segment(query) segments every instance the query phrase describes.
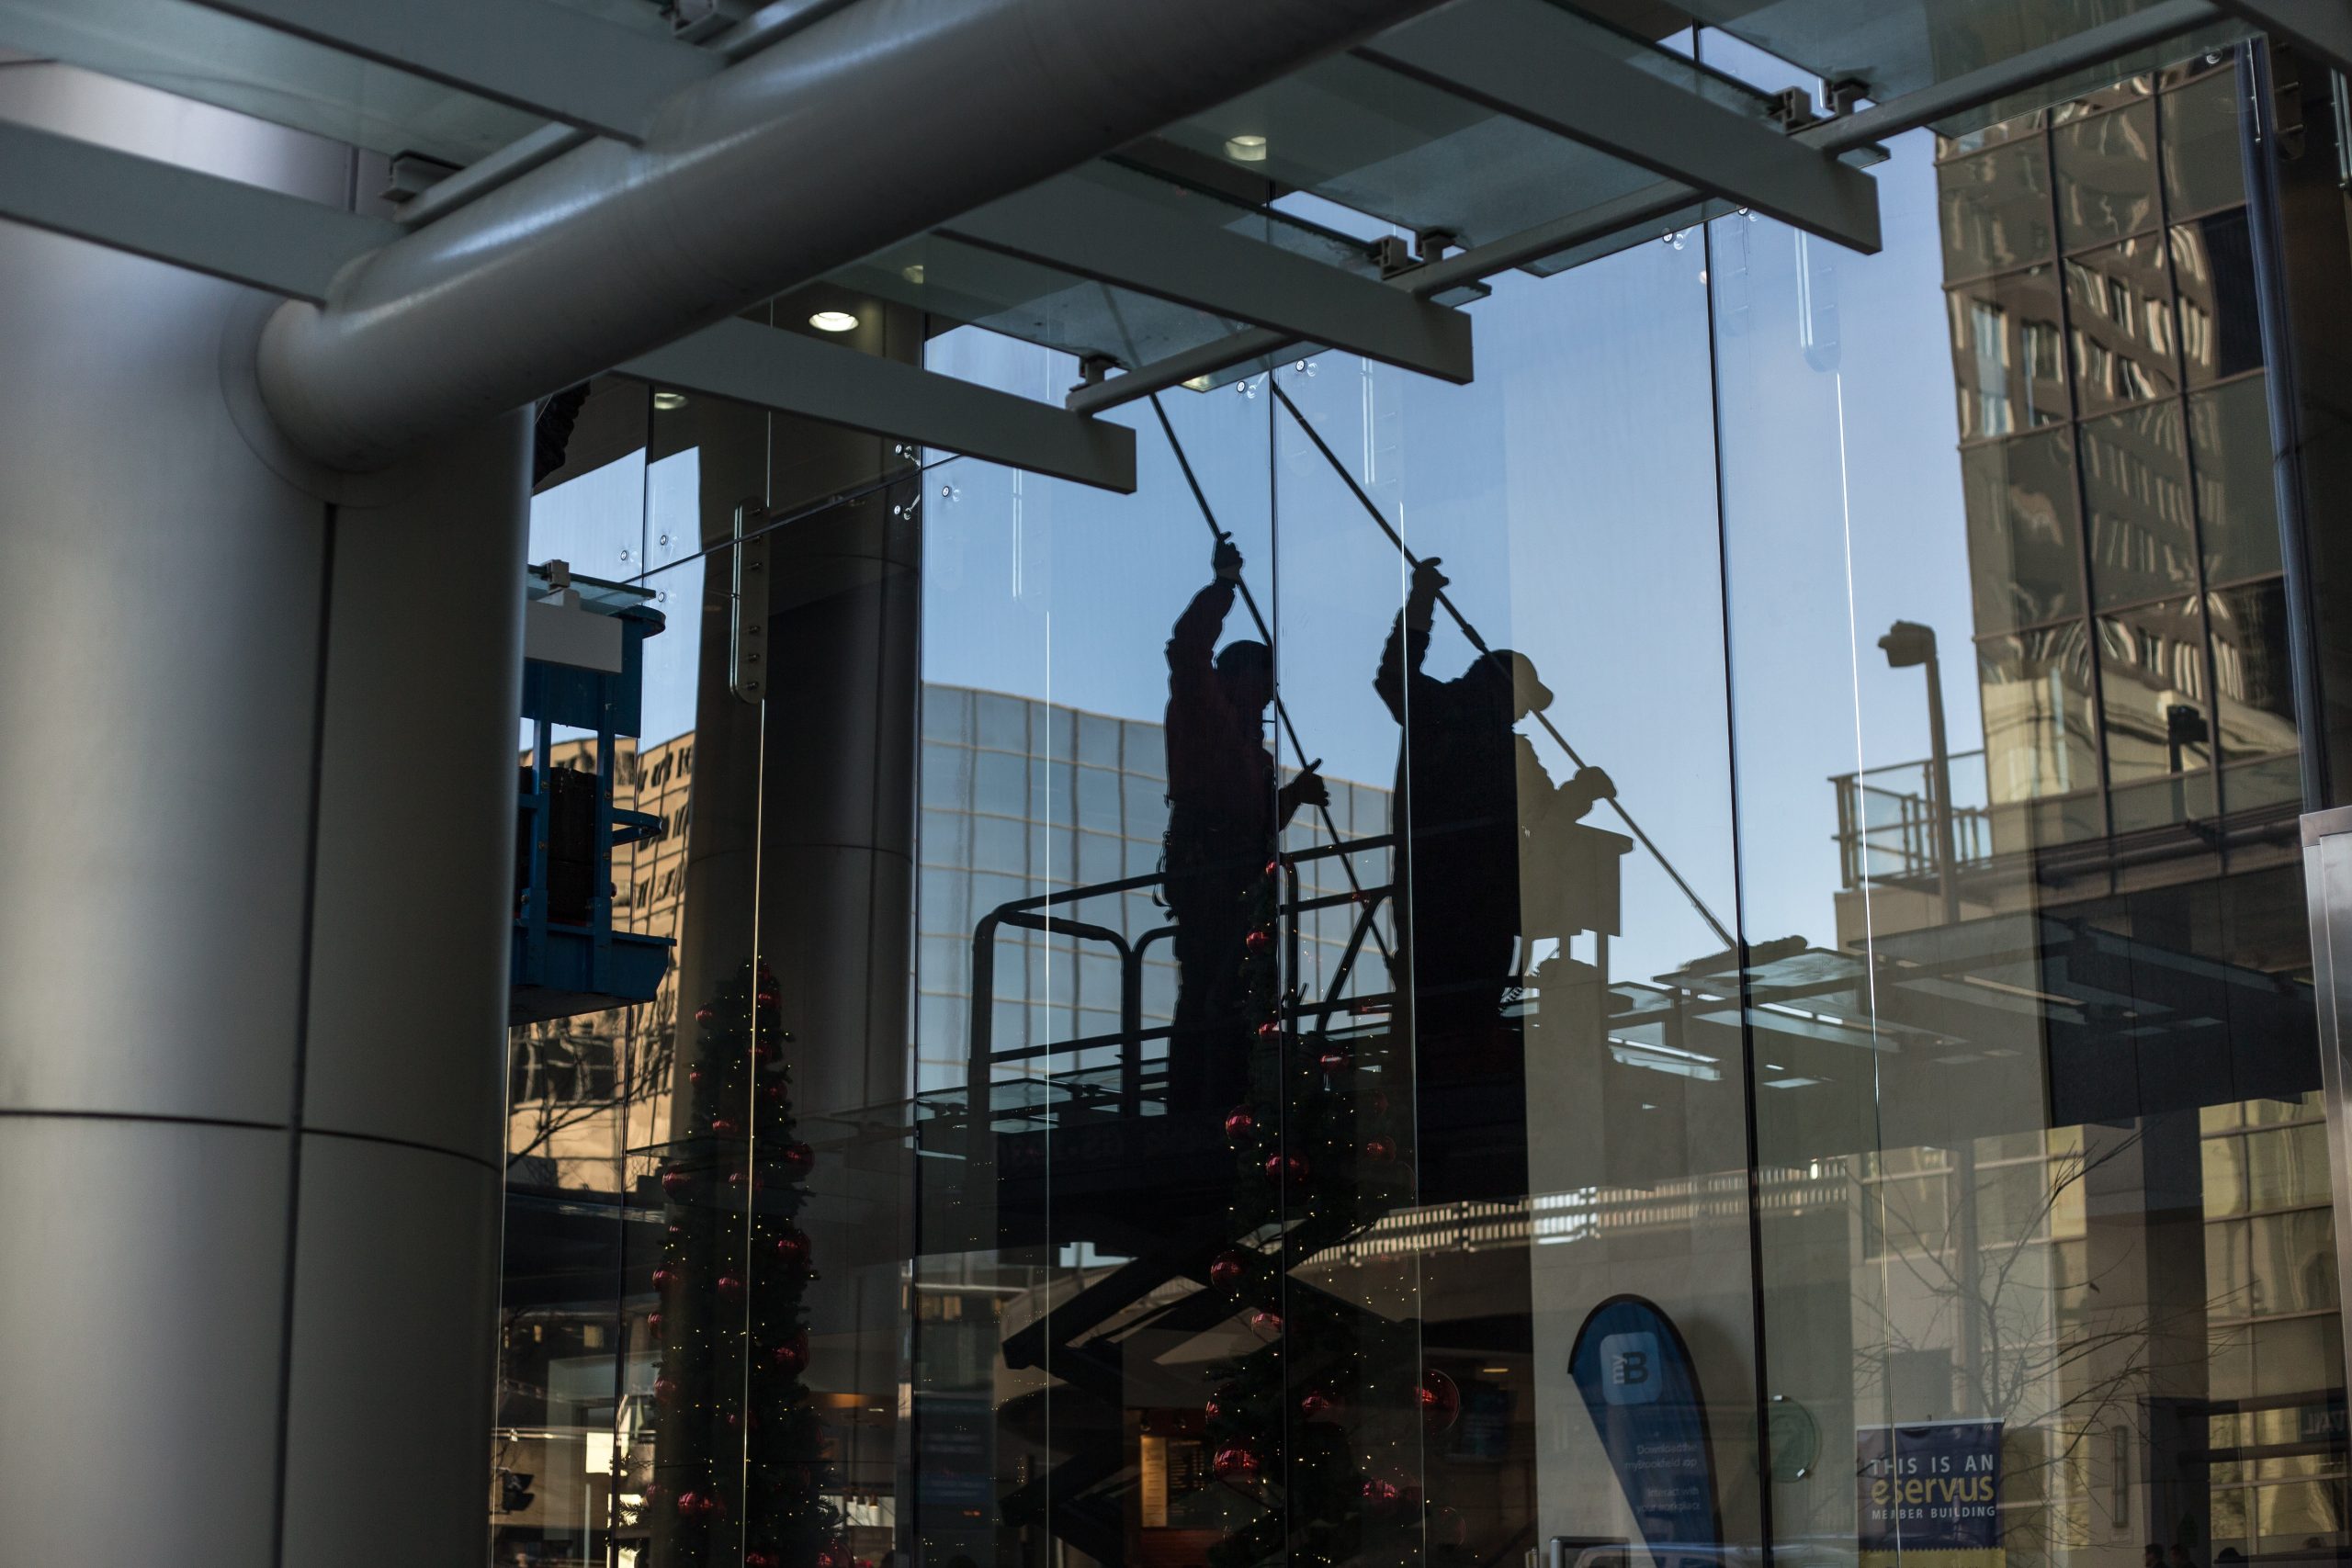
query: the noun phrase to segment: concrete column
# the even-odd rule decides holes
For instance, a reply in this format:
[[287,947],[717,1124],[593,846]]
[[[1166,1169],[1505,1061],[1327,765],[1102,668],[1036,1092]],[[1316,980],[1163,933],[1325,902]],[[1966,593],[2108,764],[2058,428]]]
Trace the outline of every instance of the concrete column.
[[[707,998],[756,951],[775,973],[798,1131],[817,1154],[803,1223],[821,1272],[807,1296],[813,1336],[808,1383],[824,1393],[861,1395],[859,1411],[831,1427],[842,1482],[884,1489],[892,1483],[892,1437],[871,1411],[897,1407],[903,1262],[909,1255],[909,1176],[903,1133],[908,1078],[915,765],[920,684],[919,542],[914,480],[876,490],[876,482],[905,466],[887,439],[697,400],[657,421],[656,446],[698,446],[705,545],[729,538],[736,502],[763,497],[775,515],[797,515],[771,536],[760,591],[767,627],[768,695],[757,707],[734,696],[728,684],[732,559],[715,554],[706,578],[688,893],[680,958],[684,1011]],[[854,346],[910,361],[920,356],[920,318],[851,299],[862,321]],[[681,1028],[678,1070],[695,1066],[694,1031]],[[690,420],[691,435],[662,432],[662,420]],[[681,1120],[672,1135],[690,1139],[697,1131]],[[797,304],[798,316],[831,299]]]
[[[527,430],[519,413],[448,442],[400,470],[357,481],[312,470],[274,437],[251,383],[252,344],[275,299],[160,264],[0,222],[0,786],[12,823],[0,836],[0,1337],[17,1348],[10,1421],[0,1423],[0,1510],[25,1561],[134,1561],[158,1549],[199,1564],[383,1564],[478,1560],[485,1529],[505,977]],[[348,150],[230,114],[53,66],[0,73],[0,114],[334,203],[349,192]]]

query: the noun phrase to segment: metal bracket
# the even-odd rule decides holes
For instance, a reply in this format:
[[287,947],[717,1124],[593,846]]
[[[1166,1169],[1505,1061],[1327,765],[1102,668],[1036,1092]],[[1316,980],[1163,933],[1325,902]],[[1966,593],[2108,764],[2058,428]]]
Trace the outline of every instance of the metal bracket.
[[747,498],[735,508],[731,607],[729,675],[731,692],[743,702],[757,705],[766,695],[766,631],[771,604],[770,534],[763,529],[768,516],[760,498]]
[[1788,87],[1775,96],[1768,110],[1768,118],[1784,132],[1793,132],[1819,123],[1822,117],[1815,112],[1810,93],[1803,87]]

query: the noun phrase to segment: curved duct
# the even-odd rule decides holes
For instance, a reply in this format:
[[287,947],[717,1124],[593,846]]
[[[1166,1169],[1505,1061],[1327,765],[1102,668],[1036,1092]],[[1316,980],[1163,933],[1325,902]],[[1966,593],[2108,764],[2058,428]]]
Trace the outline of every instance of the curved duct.
[[1430,6],[1430,0],[862,0],[673,98],[641,148],[601,141],[578,149],[352,265],[324,308],[289,301],[267,323],[259,358],[263,397],[288,434],[320,460],[351,470],[379,467],[432,434],[508,410],[734,314],[771,296],[1230,97]]

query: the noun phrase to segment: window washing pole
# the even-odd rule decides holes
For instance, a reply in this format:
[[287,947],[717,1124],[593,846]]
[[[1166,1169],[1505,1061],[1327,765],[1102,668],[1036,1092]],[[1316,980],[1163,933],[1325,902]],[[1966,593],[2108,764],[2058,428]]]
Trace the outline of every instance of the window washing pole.
[[[1157,393],[1152,393],[1149,400],[1207,527],[1220,543],[1228,536],[1217,523],[1209,502]],[[1245,605],[1268,649],[1271,662],[1275,639],[1246,581],[1237,574],[1235,581]],[[1275,710],[1295,754],[1304,760],[1307,754],[1278,691],[1273,700]],[[1350,853],[1336,856],[1352,894],[1361,904],[1363,894]],[[1336,845],[1344,843],[1327,802],[1317,807],[1324,825]],[[1393,960],[1376,920],[1369,922],[1371,934],[1385,964],[1393,965]]]
[[[1407,547],[1400,535],[1271,373],[1266,378],[1266,386],[1397,550],[1408,567],[1419,568],[1419,560]],[[1660,866],[1729,951],[1737,952],[1739,943],[1613,795],[1606,797],[1626,829]],[[1436,602],[1442,606],[1478,654],[1493,662],[1508,678],[1511,671],[1441,590]],[[1533,716],[1575,765],[1585,768],[1583,760],[1544,713],[1536,709]]]

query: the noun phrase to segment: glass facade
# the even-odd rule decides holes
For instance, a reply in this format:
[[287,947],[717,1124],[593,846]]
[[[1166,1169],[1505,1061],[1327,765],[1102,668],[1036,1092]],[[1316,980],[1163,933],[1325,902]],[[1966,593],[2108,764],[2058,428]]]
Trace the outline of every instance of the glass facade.
[[[1963,134],[1905,133],[1876,169],[1886,244],[1866,258],[1736,211],[1479,299],[1477,379],[1453,388],[1326,350],[1118,412],[1138,433],[1140,486],[1125,498],[678,394],[599,389],[600,457],[539,494],[532,553],[655,591],[644,728],[616,757],[617,801],[661,822],[615,869],[623,925],[679,943],[656,1001],[514,1032],[492,1560],[501,1564],[1238,1568],[1270,1562],[1665,1568],[1930,1557],[1941,1568],[2213,1568],[2351,1551],[2338,1289],[2296,818],[2301,798],[2235,55],[2196,56]],[[1023,396],[1059,397],[1081,367],[1053,349],[894,313],[870,349]],[[1709,31],[1702,59],[1769,87],[1789,68]],[[791,653],[753,679],[741,629],[755,606]],[[593,747],[559,736],[557,764],[593,769]]]

